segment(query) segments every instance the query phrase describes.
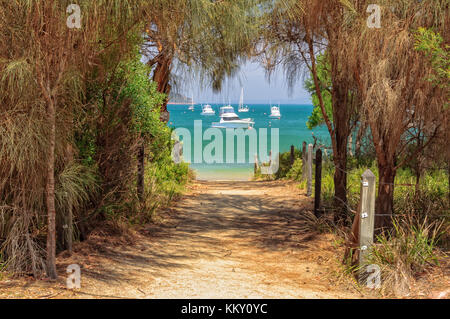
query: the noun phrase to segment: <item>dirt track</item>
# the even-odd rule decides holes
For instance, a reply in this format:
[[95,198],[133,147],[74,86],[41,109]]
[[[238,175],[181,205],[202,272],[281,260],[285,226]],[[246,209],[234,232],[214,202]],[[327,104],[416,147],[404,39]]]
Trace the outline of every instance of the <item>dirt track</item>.
[[[197,182],[192,188],[191,192],[178,201],[174,208],[160,214],[161,220],[145,227],[135,237],[132,244],[118,243],[106,236],[95,235],[86,242],[77,244],[74,255],[70,257],[58,256],[58,269],[60,277],[57,283],[30,280],[26,281],[6,280],[0,281],[0,298],[10,297],[55,298],[361,298],[361,294],[343,276],[339,281],[337,276],[341,251],[333,242],[334,236],[316,233],[308,220],[312,201],[293,185],[279,182]],[[72,263],[77,263],[81,266],[82,278],[82,288],[78,291],[65,290],[65,268]]]

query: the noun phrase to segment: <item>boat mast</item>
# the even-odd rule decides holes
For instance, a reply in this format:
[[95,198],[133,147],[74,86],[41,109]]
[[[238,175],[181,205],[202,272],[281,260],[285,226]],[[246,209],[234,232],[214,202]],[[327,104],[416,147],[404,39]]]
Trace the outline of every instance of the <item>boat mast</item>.
[[244,91],[244,90],[242,86],[241,91],[239,106],[239,109],[243,109],[243,105]]

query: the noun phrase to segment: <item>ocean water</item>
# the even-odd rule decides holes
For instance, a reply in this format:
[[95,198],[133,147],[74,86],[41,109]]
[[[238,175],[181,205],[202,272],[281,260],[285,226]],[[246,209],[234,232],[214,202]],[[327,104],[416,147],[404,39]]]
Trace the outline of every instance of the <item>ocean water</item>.
[[[196,105],[194,111],[188,110],[189,105],[169,105],[170,119],[168,126],[178,129],[177,132],[189,133],[191,139],[180,136],[184,148],[183,152],[184,157],[190,157],[191,167],[196,173],[197,179],[202,180],[250,180],[253,173],[255,147],[259,159],[267,160],[272,144],[272,132],[274,136],[274,142],[278,142],[279,153],[289,152],[291,144],[300,149],[303,141],[308,143],[313,142],[313,134],[322,142],[329,144],[329,137],[326,127],[320,127],[310,130],[305,126],[313,108],[313,105],[280,105],[281,119],[275,119],[269,118],[270,110],[270,104],[249,104],[249,113],[239,113],[237,104],[232,105],[240,118],[252,118],[255,123],[253,136],[256,132],[256,140],[248,137],[245,138],[245,147],[238,150],[238,139],[234,137],[234,143],[227,137],[225,129],[208,130],[212,123],[220,120],[219,109],[223,104],[211,104],[217,115],[212,116],[201,116],[201,105]],[[215,161],[211,163],[207,161],[205,154],[213,154]],[[278,129],[279,135],[278,140],[273,129]],[[214,137],[209,138],[208,133],[215,133]],[[229,154],[234,148],[234,158]],[[265,128],[267,132],[267,138],[264,134]],[[241,156],[238,163],[238,152]],[[235,148],[230,147],[232,142]],[[211,151],[214,144],[215,150]],[[244,156],[245,162],[241,163]],[[263,146],[267,143],[267,149]],[[189,155],[189,143],[191,151]]]

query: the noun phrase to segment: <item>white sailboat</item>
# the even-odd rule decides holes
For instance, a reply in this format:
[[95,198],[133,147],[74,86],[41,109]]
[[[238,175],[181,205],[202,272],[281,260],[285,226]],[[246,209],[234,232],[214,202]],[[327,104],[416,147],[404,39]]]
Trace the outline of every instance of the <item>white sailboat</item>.
[[194,98],[192,93],[191,103],[189,107],[188,106],[188,110],[192,110],[193,112],[194,108]]
[[244,106],[243,100],[244,96],[244,90],[242,87],[241,89],[240,101],[239,103],[238,112],[249,112],[249,110],[248,106]]

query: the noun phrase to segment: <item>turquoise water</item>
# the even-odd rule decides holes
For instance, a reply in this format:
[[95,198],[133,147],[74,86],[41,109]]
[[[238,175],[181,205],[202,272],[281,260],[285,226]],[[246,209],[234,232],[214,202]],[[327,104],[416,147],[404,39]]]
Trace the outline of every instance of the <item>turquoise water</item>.
[[[201,116],[201,105],[196,105],[194,111],[188,110],[188,105],[169,105],[170,119],[168,126],[178,129],[182,128],[187,129],[191,136],[191,142],[184,141],[184,155],[189,155],[187,144],[191,144],[191,168],[196,171],[197,179],[204,180],[249,180],[253,173],[254,154],[252,154],[255,146],[259,155],[261,146],[266,140],[268,145],[265,160],[267,160],[270,149],[273,129],[278,128],[279,132],[278,144],[280,153],[289,151],[291,144],[300,149],[303,141],[313,142],[312,133],[323,143],[329,144],[329,136],[325,126],[309,130],[306,126],[307,119],[313,109],[313,105],[280,105],[281,119],[269,119],[270,109],[270,104],[248,104],[250,111],[246,113],[238,113],[236,104],[232,105],[240,118],[251,118],[255,121],[254,129],[257,139],[256,143],[248,137],[245,138],[245,163],[238,163],[237,139],[234,137],[234,160],[231,160],[231,142],[226,137],[226,129],[216,129],[208,132],[216,134],[222,131],[222,151],[218,150],[221,145],[216,143],[217,135],[210,139],[202,138],[213,122],[219,122],[219,109],[223,104],[212,104],[213,109],[217,112],[215,116]],[[211,150],[213,141],[216,148],[211,154],[215,156],[216,161],[212,163],[206,163],[204,158],[200,159],[198,155]],[[267,138],[261,133],[263,128],[267,129]],[[194,130],[194,123],[197,123],[197,130]],[[196,136],[200,143],[195,143]],[[198,158],[193,158],[196,153]],[[183,136],[179,139],[184,140]]]

